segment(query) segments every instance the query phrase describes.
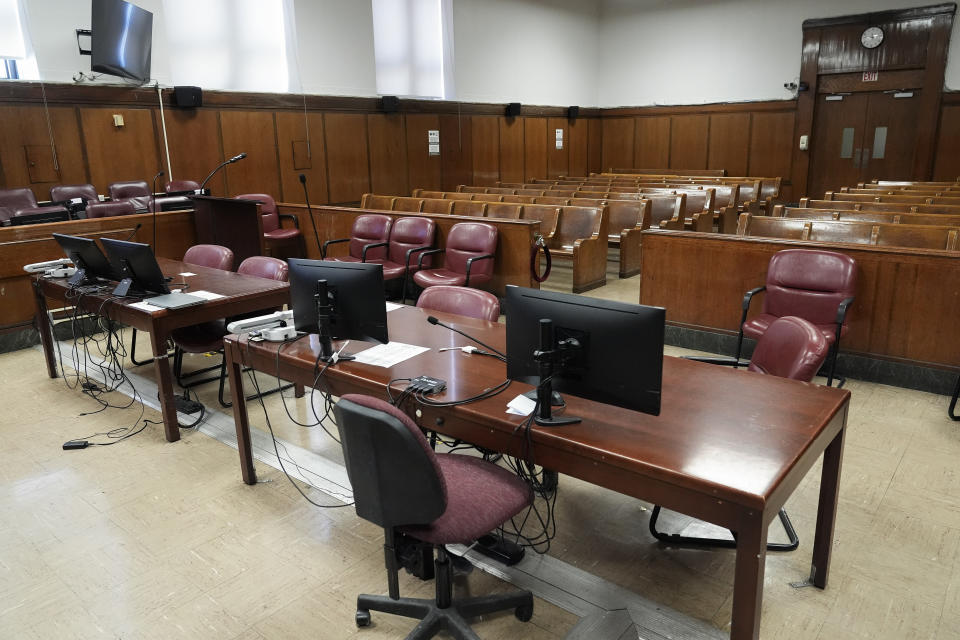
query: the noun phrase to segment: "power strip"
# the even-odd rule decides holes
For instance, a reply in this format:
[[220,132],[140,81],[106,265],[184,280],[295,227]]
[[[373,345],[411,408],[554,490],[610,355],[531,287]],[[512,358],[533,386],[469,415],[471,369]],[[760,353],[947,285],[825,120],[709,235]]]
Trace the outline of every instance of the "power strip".
[[45,276],[55,278],[61,278],[70,277],[77,273],[77,268],[70,266],[72,267],[62,267],[46,270],[44,273]]
[[295,338],[297,336],[297,332],[294,326],[284,326],[261,330],[259,333],[262,339],[266,341],[275,342],[281,342]]

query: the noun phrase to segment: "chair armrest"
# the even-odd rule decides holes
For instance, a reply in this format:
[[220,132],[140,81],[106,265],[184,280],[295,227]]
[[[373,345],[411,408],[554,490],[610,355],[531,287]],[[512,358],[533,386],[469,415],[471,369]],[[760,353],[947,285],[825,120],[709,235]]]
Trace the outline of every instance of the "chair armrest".
[[291,220],[296,228],[299,229],[299,222],[297,216],[290,214],[284,214],[282,213],[277,216],[282,219],[287,218]]
[[342,239],[337,239],[325,241],[322,246],[321,251],[321,257],[325,259],[328,245],[337,243],[348,242],[351,238],[340,238]]
[[361,262],[366,262],[366,256],[368,249],[386,246],[388,246],[389,242],[382,242],[380,243],[372,243],[364,245],[362,249]]
[[766,287],[765,286],[762,286],[749,290],[745,295],[743,299],[742,305],[742,309],[745,313],[748,310],[752,300],[752,297],[758,293],[765,291]]
[[659,229],[677,230],[684,230],[684,217],[676,217],[668,220],[664,220],[660,222]]
[[838,326],[838,332],[845,321],[845,317],[848,309],[855,299],[854,297],[850,297],[843,300],[838,306],[837,314],[836,319],[836,323]]
[[428,255],[442,253],[446,251],[443,249],[432,249],[422,252],[418,260],[418,270],[421,270],[424,257]]
[[704,232],[709,233],[713,232],[714,216],[711,212],[700,212],[693,214],[691,222],[691,230],[697,232]]
[[492,259],[495,257],[494,254],[484,254],[486,255],[477,256],[467,259],[466,264],[466,278],[464,286],[469,286],[470,275],[471,271],[472,265],[476,260]]
[[405,269],[409,269],[410,264],[410,260],[413,254],[418,252],[425,251],[431,249],[430,245],[426,245],[421,247],[415,247],[407,250],[406,254],[405,263]]

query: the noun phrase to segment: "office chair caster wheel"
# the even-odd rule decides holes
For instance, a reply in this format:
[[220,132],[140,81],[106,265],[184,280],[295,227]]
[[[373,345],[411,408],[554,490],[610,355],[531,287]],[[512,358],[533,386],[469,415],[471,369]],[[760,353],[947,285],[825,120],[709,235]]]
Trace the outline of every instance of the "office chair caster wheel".
[[365,627],[369,626],[371,622],[371,618],[369,610],[357,610],[356,615],[356,621],[357,627]]
[[515,608],[515,616],[519,621],[523,622],[527,622],[531,620],[533,612],[533,606],[532,604],[528,606],[526,605]]

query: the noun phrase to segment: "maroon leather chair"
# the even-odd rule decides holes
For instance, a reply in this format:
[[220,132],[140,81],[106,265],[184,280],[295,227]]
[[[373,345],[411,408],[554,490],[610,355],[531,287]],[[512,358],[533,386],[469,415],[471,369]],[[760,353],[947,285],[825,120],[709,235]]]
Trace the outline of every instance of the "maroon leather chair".
[[86,218],[96,218],[129,215],[135,213],[136,209],[134,203],[126,200],[111,202],[96,202],[88,204],[86,210]]
[[108,192],[110,199],[114,201],[125,200],[133,203],[136,211],[144,212],[149,210],[152,197],[150,186],[143,180],[137,181],[115,182],[108,185]]
[[199,189],[200,185],[198,182],[191,180],[173,180],[166,183],[164,189],[165,193],[172,193],[188,191],[194,191]]
[[66,212],[65,207],[58,206],[39,207],[33,191],[27,188],[0,190],[0,224],[5,225],[9,224],[9,220],[15,216],[39,213],[47,213]]
[[326,259],[328,247],[333,244],[349,242],[349,255],[329,259],[333,260],[349,262],[381,262],[386,258],[387,252],[385,248],[388,244],[393,220],[390,216],[378,214],[364,214],[356,217],[351,228],[351,235],[347,238],[342,238],[325,241],[322,246],[322,257]]
[[[750,372],[777,376],[808,383],[814,378],[830,352],[830,344],[821,328],[802,318],[793,316],[784,316],[773,320],[760,338],[748,366]],[[661,509],[660,505],[655,505],[649,523],[649,530],[658,540],[671,544],[689,544],[703,546],[736,548],[736,541],[732,539],[702,538],[663,533],[657,530],[656,525]],[[792,551],[798,547],[799,541],[793,526],[785,510],[781,508],[778,515],[790,542],[782,543],[768,543],[767,548],[772,551]]]
[[[295,246],[298,252],[302,252],[302,237],[296,216],[279,213],[274,198],[268,194],[258,193],[237,195],[236,199],[254,200],[261,203],[261,213],[265,243],[268,251],[272,255],[277,250]],[[291,219],[295,228],[282,228],[281,223],[281,218]]]
[[486,291],[467,287],[443,285],[436,285],[423,290],[415,305],[420,308],[462,315],[494,322],[498,320],[500,313],[499,299],[493,294]]
[[50,188],[50,201],[63,202],[76,198],[80,198],[85,202],[99,202],[99,196],[95,187],[91,184],[79,184],[77,185],[57,185]]
[[[447,236],[445,249],[437,249],[421,252],[417,271],[413,276],[414,282],[422,288],[439,285],[480,285],[490,281],[492,277],[498,232],[493,225],[477,222],[456,223],[451,227]],[[424,260],[430,255],[444,253],[444,267],[425,270],[423,266]]]
[[[389,240],[386,258],[378,261],[383,265],[383,276],[385,281],[402,278],[401,294],[402,302],[406,301],[407,282],[410,274],[418,270],[418,253],[431,249],[434,244],[436,225],[432,219],[418,217],[406,217],[395,220],[390,230]],[[432,265],[425,260],[424,267],[428,268]]]
[[[357,600],[356,623],[361,627],[370,625],[370,610],[376,610],[422,620],[407,638],[428,639],[444,629],[457,639],[478,638],[465,620],[483,614],[512,609],[519,620],[529,622],[534,611],[531,592],[519,591],[453,600],[451,563],[444,545],[471,542],[488,533],[530,506],[533,498],[530,487],[513,473],[473,455],[435,454],[419,428],[406,414],[384,401],[363,395],[345,395],[334,408],[357,515],[383,528],[389,596],[359,595]],[[436,597],[427,599],[400,598],[396,549],[398,533],[432,545],[436,551]]]
[[[769,262],[766,285],[748,291],[743,300],[736,358],[739,362],[744,336],[759,340],[777,318],[791,315],[806,319],[818,327],[831,347],[828,381],[828,387],[833,382],[840,338],[847,333],[846,313],[856,294],[857,267],[854,259],[837,252],[807,249],[787,249],[776,253]],[[761,313],[747,321],[751,298],[761,291],[765,291]]]

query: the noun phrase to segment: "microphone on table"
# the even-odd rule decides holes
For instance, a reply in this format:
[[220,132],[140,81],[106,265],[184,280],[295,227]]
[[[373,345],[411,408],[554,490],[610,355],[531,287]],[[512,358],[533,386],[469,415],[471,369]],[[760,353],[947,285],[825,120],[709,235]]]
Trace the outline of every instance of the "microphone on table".
[[465,337],[505,359],[507,356],[500,351],[482,342],[476,338],[465,333],[454,327],[442,322],[433,316],[428,316],[427,321],[433,325],[438,325],[446,328]]
[[136,225],[126,240],[127,241],[132,241],[132,240],[136,235],[137,231],[142,227],[142,223],[137,223]]
[[219,170],[228,164],[234,163],[247,157],[247,152],[242,152],[218,164],[203,181],[200,186],[200,191],[202,192],[206,184]]
[[306,176],[302,172],[299,176],[299,180],[303,188],[306,206],[308,210],[308,215],[310,219],[314,233],[317,245],[322,257],[323,251],[319,237],[315,221],[313,216],[306,185]]
[[156,255],[157,235],[156,202],[156,183],[157,179],[166,174],[162,169],[153,178],[151,194],[151,208],[153,216],[152,220],[153,222],[153,239],[152,250]]

